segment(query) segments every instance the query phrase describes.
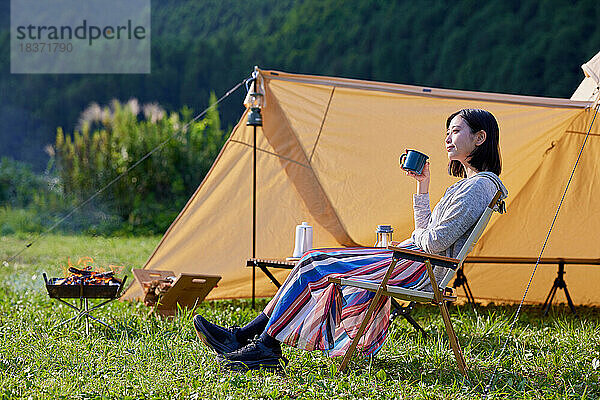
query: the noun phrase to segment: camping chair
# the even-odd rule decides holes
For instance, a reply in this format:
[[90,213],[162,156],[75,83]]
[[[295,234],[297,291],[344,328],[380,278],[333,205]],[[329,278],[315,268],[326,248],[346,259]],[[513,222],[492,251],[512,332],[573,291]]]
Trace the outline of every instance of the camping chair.
[[[480,237],[489,221],[494,210],[503,214],[505,210],[504,203],[501,199],[501,191],[498,191],[479,219],[456,259],[397,247],[398,242],[392,242],[388,249],[393,250],[393,256],[392,261],[381,282],[377,282],[352,278],[342,278],[330,277],[329,281],[339,285],[360,288],[375,292],[375,296],[372,300],[357,333],[344,357],[339,371],[345,370],[362,336],[379,300],[382,295],[409,301],[426,302],[432,302],[439,306],[452,349],[456,358],[459,370],[462,374],[466,375],[466,364],[456,335],[450,320],[446,302],[455,301],[456,297],[452,295],[452,289],[447,286],[463,263],[466,257]],[[425,263],[432,287],[433,292],[403,288],[394,286],[387,286],[388,281],[399,259],[406,259]],[[447,267],[448,271],[438,286],[434,275],[432,266]]]

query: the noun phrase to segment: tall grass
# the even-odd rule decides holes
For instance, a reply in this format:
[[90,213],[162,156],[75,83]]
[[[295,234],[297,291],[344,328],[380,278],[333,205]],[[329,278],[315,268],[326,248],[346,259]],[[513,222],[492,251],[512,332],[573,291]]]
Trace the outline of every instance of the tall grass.
[[[60,274],[67,257],[93,256],[99,265],[120,264],[129,267],[141,266],[159,238],[108,238],[65,236],[50,236],[37,243],[8,265],[0,266],[0,398],[72,398],[76,399],[253,398],[273,399],[288,398],[342,398],[479,399],[493,369],[498,365],[497,380],[489,398],[547,399],[600,399],[600,314],[597,309],[578,307],[579,317],[573,317],[567,307],[555,307],[548,317],[542,317],[538,307],[526,307],[510,339],[505,355],[498,359],[500,347],[509,334],[508,327],[516,306],[452,307],[451,315],[469,367],[469,374],[466,379],[458,372],[437,308],[426,305],[416,306],[414,316],[430,334],[426,340],[402,319],[393,322],[383,349],[373,358],[354,358],[347,373],[337,374],[338,360],[328,358],[317,352],[307,352],[284,346],[284,354],[291,361],[282,373],[259,371],[236,373],[226,371],[217,363],[213,354],[197,340],[192,327],[192,312],[184,312],[170,321],[157,318],[138,302],[113,302],[95,314],[117,328],[114,332],[94,326],[88,337],[81,323],[55,328],[57,323],[73,315],[71,310],[48,297],[42,284],[41,271],[53,276]],[[244,324],[253,318],[266,303],[263,299],[254,311],[247,300],[203,302],[197,312],[221,324]],[[14,236],[3,236],[0,240],[0,258],[4,259],[27,242]]]

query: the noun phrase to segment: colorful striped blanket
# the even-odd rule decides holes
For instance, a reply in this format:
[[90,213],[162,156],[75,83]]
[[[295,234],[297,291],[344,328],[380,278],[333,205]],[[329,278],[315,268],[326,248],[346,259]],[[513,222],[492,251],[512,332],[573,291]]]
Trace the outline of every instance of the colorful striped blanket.
[[[329,277],[349,277],[369,280],[381,281],[391,262],[393,251],[381,248],[339,248],[337,249],[315,249],[304,254],[275,296],[269,303],[264,311],[269,318],[266,330],[269,335],[286,344],[307,350],[322,350],[330,356],[344,355],[360,325],[374,293],[362,289],[336,285],[327,281]],[[390,301],[388,297],[383,296],[378,303],[366,331],[357,347],[365,355],[375,354],[381,347],[386,337],[390,321]],[[430,284],[424,263],[401,259],[397,264],[388,284],[420,290],[424,289]],[[414,250],[420,250],[416,245],[410,244],[402,246]]]

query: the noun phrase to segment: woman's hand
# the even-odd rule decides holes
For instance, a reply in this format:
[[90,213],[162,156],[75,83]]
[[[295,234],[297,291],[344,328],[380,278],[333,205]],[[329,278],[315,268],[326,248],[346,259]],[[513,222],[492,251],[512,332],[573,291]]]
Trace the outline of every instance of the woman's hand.
[[417,174],[411,171],[405,170],[406,174],[414,178],[417,182],[417,194],[423,194],[428,193],[429,187],[430,177],[430,173],[429,162],[426,162],[423,169],[421,174]]

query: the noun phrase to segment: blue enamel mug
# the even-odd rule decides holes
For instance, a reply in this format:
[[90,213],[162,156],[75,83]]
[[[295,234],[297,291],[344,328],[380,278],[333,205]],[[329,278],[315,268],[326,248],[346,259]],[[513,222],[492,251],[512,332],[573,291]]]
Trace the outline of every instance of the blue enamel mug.
[[399,159],[400,166],[405,170],[413,172],[419,176],[422,172],[424,167],[429,157],[426,155],[418,151],[410,149],[407,149],[406,152],[401,155]]

